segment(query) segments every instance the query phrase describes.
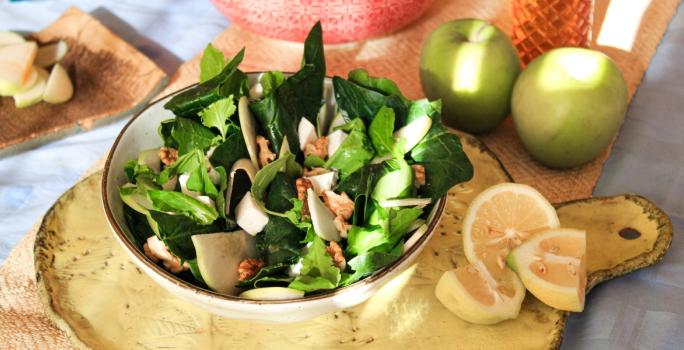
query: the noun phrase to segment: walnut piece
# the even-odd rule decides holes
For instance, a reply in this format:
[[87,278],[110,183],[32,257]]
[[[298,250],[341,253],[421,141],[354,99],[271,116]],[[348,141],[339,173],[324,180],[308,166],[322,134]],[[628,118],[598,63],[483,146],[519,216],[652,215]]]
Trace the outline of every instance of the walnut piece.
[[327,169],[322,167],[314,167],[313,169],[309,170],[306,168],[303,169],[303,176],[305,177],[309,177],[324,174],[329,172],[331,171]]
[[308,210],[308,206],[306,198],[307,194],[307,189],[313,189],[313,184],[309,179],[305,178],[298,178],[295,182],[297,194],[299,200],[303,201],[303,204],[301,212],[302,215],[308,215],[309,211]]
[[342,216],[346,221],[353,215],[354,211],[354,203],[348,196],[344,191],[340,196],[331,190],[327,190],[322,193],[322,197],[325,204],[331,211],[331,212],[337,216]]
[[168,147],[161,147],[158,152],[158,155],[161,161],[164,165],[168,166],[174,163],[175,163],[178,158],[178,150]]
[[325,159],[327,155],[327,149],[328,141],[325,136],[322,136],[313,142],[306,144],[304,150],[304,156],[317,156],[321,158],[321,159]]
[[150,236],[147,240],[143,247],[144,252],[154,263],[161,261],[165,268],[172,273],[177,274],[190,268],[187,262],[181,264],[180,259],[169,252],[164,243],[156,236]]
[[344,270],[346,266],[346,261],[341,248],[337,242],[331,241],[326,249],[327,253],[332,257],[334,265],[338,267],[340,270]]
[[260,166],[264,166],[276,159],[276,154],[272,152],[269,148],[270,142],[264,137],[260,135],[256,137],[256,141],[259,147],[259,153],[258,158]]
[[265,266],[265,262],[263,260],[254,258],[246,258],[241,261],[238,266],[238,280],[243,281],[248,280],[253,277]]
[[341,237],[343,238],[347,238],[347,234],[352,225],[349,224],[344,218],[344,217],[337,215],[339,216],[336,216],[333,222],[336,228],[339,232]]
[[414,164],[410,166],[413,168],[414,174],[414,183],[418,186],[416,187],[421,187],[425,185],[426,183],[425,169],[423,165],[419,164]]

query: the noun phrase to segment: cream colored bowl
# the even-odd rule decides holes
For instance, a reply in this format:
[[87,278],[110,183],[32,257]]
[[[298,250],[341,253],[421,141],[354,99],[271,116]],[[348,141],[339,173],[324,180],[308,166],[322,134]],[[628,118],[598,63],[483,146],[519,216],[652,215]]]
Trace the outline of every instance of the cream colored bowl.
[[[171,293],[215,314],[234,319],[289,323],[306,320],[320,315],[355,306],[365,301],[380,287],[411,264],[423,249],[433,233],[445,206],[444,198],[440,199],[430,214],[427,232],[395,262],[372,275],[349,286],[298,299],[279,301],[256,301],[229,295],[220,294],[191,284],[178,278],[150,260],[136,246],[123,216],[123,204],[119,196],[118,188],[127,182],[123,169],[126,162],[131,159],[136,159],[140,151],[161,146],[162,142],[157,133],[157,128],[161,121],[173,117],[172,113],[163,108],[164,103],[181,90],[169,96],[160,99],[152,103],[129,121],[119,134],[109,154],[105,165],[102,186],[103,204],[107,219],[117,239],[136,265],[156,282]],[[250,73],[250,81],[254,81],[259,73]],[[326,85],[331,86],[331,80],[326,77]]]

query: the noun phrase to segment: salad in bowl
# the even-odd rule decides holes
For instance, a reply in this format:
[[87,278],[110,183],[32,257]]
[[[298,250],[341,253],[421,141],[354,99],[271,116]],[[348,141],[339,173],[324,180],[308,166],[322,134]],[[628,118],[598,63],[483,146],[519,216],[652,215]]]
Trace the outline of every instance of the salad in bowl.
[[238,69],[245,50],[228,60],[209,44],[202,57],[200,82],[167,99],[164,108],[170,117],[159,122],[156,135],[160,146],[143,150],[126,162],[122,169],[106,168],[125,174],[124,183],[117,187],[124,221],[133,245],[149,259],[179,279],[203,289],[242,300],[290,300],[323,294],[364,280],[398,261],[427,232],[431,214],[452,186],[471,179],[473,170],[457,136],[449,132],[440,122],[440,101],[406,99],[392,80],[370,76],[364,69],[355,69],[345,77],[326,78],[321,26],[315,25],[306,40],[301,70],[289,75],[278,71],[247,74]]

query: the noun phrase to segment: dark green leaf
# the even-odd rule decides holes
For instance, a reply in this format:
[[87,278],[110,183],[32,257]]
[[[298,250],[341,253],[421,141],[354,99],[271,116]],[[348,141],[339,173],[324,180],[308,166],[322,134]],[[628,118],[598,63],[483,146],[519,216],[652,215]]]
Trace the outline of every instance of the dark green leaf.
[[276,88],[270,96],[266,97],[250,106],[263,131],[273,147],[275,153],[279,153],[284,138],[286,136],[291,150],[300,150],[297,128],[302,117],[307,118],[316,126],[316,118],[323,99],[323,82],[325,75],[325,63],[323,49],[321,25],[317,23],[311,30],[304,44],[304,56],[302,68]]
[[225,195],[227,188],[227,174],[226,170],[221,166],[213,168],[218,172],[220,177],[219,188],[218,193],[216,197],[216,204],[218,213],[220,217],[226,219],[225,200]]
[[386,266],[390,265],[401,256],[403,249],[403,244],[398,244],[393,250],[387,253],[383,252],[369,252],[355,257],[348,261],[348,265],[354,270],[354,274],[346,276],[346,278],[339,285],[348,285],[357,281],[364,277],[372,274]]
[[470,180],[473,175],[473,168],[467,156],[462,149],[462,145],[458,136],[451,133],[439,123],[433,123],[426,136],[414,147],[410,153],[411,158],[425,167],[426,175],[426,185],[421,188],[424,196],[431,197],[434,201],[447,193],[450,188],[457,184]]
[[165,147],[179,148],[176,142],[172,136],[172,131],[176,121],[174,117],[173,119],[168,119],[161,122],[158,129],[158,133],[162,140]]
[[[231,95],[238,96],[239,91],[235,91],[235,87],[242,87],[246,78],[245,74],[238,70],[237,67],[241,62],[244,57],[244,49],[242,49],[223,69],[218,75],[194,87],[190,88],[175,96],[163,106],[165,109],[170,110],[177,116],[190,117],[194,116],[202,110],[221,98]],[[229,88],[223,86],[226,84]]]
[[210,43],[206,47],[203,53],[202,58],[200,62],[200,83],[207,81],[219,74],[225,66],[225,59],[223,53],[217,49]]
[[236,160],[250,157],[248,153],[242,132],[238,129],[234,129],[229,131],[225,141],[216,147],[210,159],[211,163],[215,166],[222,166],[226,169],[231,169]]
[[395,120],[397,125],[404,125],[408,110],[407,104],[403,101],[401,97],[394,95],[386,95],[382,93],[336,76],[333,79],[333,84],[336,101],[339,107],[344,111],[343,115],[347,121],[360,117],[370,123],[381,108],[385,106],[390,107],[395,111]]
[[389,96],[398,96],[407,104],[409,102],[403,95],[395,82],[387,78],[373,77],[369,76],[367,71],[364,69],[354,69],[348,73],[348,78],[349,80],[365,87],[379,92]]
[[[195,250],[190,236],[195,234],[221,232],[225,230],[219,223],[215,223],[208,225],[199,224],[192,219],[184,215],[175,215],[153,210],[149,213],[158,226],[160,238],[166,245],[173,254],[184,260],[189,260],[195,258]],[[166,192],[169,193],[178,193],[176,192]]]
[[204,225],[208,225],[215,221],[218,217],[218,213],[215,208],[209,206],[192,197],[179,192],[156,190],[148,191],[148,195],[154,206],[157,210],[165,212],[184,215],[191,218],[198,223]]
[[266,165],[257,172],[251,187],[251,191],[254,198],[259,204],[263,206],[263,203],[267,189],[270,184],[286,163],[292,156],[290,153],[286,156],[278,159]]
[[196,258],[193,259],[187,260],[186,260],[189,266],[192,275],[200,286],[206,286],[206,284],[201,275],[201,273],[198,266]]
[[368,164],[356,171],[344,179],[343,178],[334,190],[339,193],[346,192],[350,197],[354,199],[355,206],[352,223],[360,226],[364,223],[364,219],[370,208],[370,203],[372,202],[371,195],[377,181],[383,170],[383,164]]
[[136,244],[142,250],[143,245],[148,238],[154,235],[154,233],[151,228],[147,220],[146,215],[140,213],[134,210],[128,206],[124,204],[123,212],[124,216],[127,226],[132,233]]
[[390,154],[393,152],[395,145],[395,140],[393,136],[394,126],[394,110],[388,107],[382,107],[378,112],[369,127],[369,135],[372,143],[376,151],[377,156],[385,156]]
[[293,208],[293,201],[298,198],[294,182],[284,173],[279,172],[272,181],[269,186],[266,201],[266,209],[277,212],[285,212]]
[[205,152],[213,143],[216,136],[212,130],[193,120],[186,118],[178,117],[171,132],[171,135],[178,145],[178,151],[179,155],[183,155],[195,149]]
[[264,235],[257,235],[257,247],[261,255],[265,257],[268,265],[272,265],[282,263],[295,264],[299,257],[303,246],[301,242],[306,234],[287,219],[275,216],[271,216],[268,223],[264,228]]

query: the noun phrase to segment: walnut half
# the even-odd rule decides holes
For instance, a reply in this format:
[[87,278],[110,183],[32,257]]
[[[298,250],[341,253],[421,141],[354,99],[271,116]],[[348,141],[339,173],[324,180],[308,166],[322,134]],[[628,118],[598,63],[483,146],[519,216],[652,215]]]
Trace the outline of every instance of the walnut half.
[[248,280],[253,277],[265,266],[265,262],[263,260],[255,258],[246,258],[241,261],[238,266],[238,280],[243,281]]
[[161,147],[158,152],[158,155],[161,161],[164,165],[168,166],[174,163],[175,163],[178,158],[178,150],[168,147]]
[[327,253],[332,257],[334,265],[338,267],[340,270],[344,270],[346,266],[346,260],[344,256],[341,248],[337,242],[331,241],[326,249]]

